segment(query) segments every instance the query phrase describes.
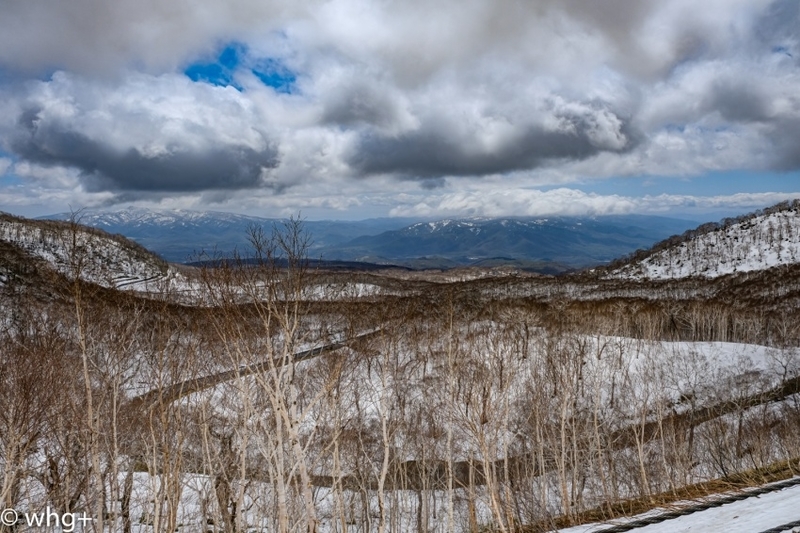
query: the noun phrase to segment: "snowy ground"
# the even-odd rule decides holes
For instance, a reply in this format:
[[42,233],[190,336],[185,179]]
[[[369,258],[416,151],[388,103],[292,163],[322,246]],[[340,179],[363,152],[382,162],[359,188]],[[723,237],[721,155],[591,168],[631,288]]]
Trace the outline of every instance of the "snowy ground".
[[61,273],[71,277],[78,271],[83,279],[103,286],[130,290],[151,291],[168,283],[183,283],[183,277],[147,251],[136,247],[124,240],[80,229],[70,234],[68,230],[46,227],[32,226],[24,221],[5,219],[0,221],[0,239],[12,242],[33,256],[46,261]]
[[[800,485],[740,501],[632,530],[636,533],[755,533],[795,521],[800,520]],[[659,509],[634,517],[598,524],[590,524],[559,530],[563,533],[600,533],[611,526],[659,514]],[[800,531],[799,527],[786,531]]]

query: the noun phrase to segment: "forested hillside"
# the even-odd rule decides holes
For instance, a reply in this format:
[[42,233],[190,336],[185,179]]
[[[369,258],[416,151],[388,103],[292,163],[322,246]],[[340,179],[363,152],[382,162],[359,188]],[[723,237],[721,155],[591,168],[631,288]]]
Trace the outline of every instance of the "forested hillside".
[[0,241],[4,241],[7,246],[15,247],[24,254],[44,262],[62,274],[72,278],[79,277],[106,287],[145,286],[148,282],[155,287],[157,281],[177,276],[177,272],[172,272],[165,261],[146,249],[120,235],[112,235],[100,230],[80,225],[74,222],[35,221],[0,213]]
[[716,278],[612,279],[591,272],[557,278],[503,270],[480,276],[387,270],[366,273],[314,270],[308,264],[308,241],[298,222],[275,234],[253,234],[257,258],[211,264],[193,274],[191,300],[173,283],[138,291],[115,290],[96,269],[117,268],[129,275],[128,254],[106,244],[97,249],[89,235],[110,239],[69,224],[41,226],[16,218],[2,244],[15,251],[0,293],[0,482],[0,505],[26,514],[50,509],[92,517],[91,529],[110,532],[289,531],[317,532],[544,531],[646,511],[653,505],[789,477],[800,471],[800,267],[793,265]]
[[650,250],[637,253],[623,261],[611,265],[607,276],[620,278],[659,279],[673,279],[694,276],[712,278],[729,274],[762,270],[776,266],[797,264],[800,260],[800,201],[794,201],[742,217],[724,220],[721,224],[708,224],[657,244]]

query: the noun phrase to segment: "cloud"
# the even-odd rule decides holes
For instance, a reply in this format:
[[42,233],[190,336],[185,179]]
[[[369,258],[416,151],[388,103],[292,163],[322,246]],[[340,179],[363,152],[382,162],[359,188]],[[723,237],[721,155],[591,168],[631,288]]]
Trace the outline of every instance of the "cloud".
[[778,157],[776,160],[771,162],[771,166],[780,171],[790,171],[800,169],[800,114],[797,115],[784,117],[778,121],[778,126],[772,129],[768,135],[775,147]]
[[[330,206],[376,205],[402,210],[474,210],[528,209],[497,186],[511,176],[514,190],[537,206],[543,197],[525,191],[537,185],[565,185],[589,178],[629,176],[694,176],[725,169],[800,169],[796,138],[800,131],[800,9],[796,0],[604,0],[461,0],[385,2],[374,0],[281,0],[73,1],[28,0],[3,3],[0,21],[0,145],[20,166],[40,169],[23,177],[40,188],[54,187],[52,198],[67,193],[113,201],[160,201],[174,196],[207,203],[242,202],[271,206]],[[627,208],[624,194],[617,200],[564,193],[559,205],[591,210]],[[204,75],[203,66],[213,69],[227,50],[236,52],[217,76]],[[487,208],[474,193],[479,182]],[[399,199],[399,190],[415,200]]]
[[68,2],[53,2],[49,0],[3,1],[0,22],[0,62],[18,72],[34,72],[61,69],[83,74],[109,76],[129,67],[143,68],[149,72],[161,72],[174,68],[199,55],[212,53],[220,42],[248,33],[271,31],[281,20],[281,14],[293,11],[292,4],[276,0],[232,0],[224,2],[209,0],[178,0],[166,3],[159,0],[122,0],[111,2],[100,0],[72,0]]
[[579,64],[588,72],[602,64],[635,76],[666,72],[697,50],[714,50],[724,47],[729,30],[738,26],[743,12],[766,7],[764,0],[709,0],[701,5],[689,0],[606,0],[602,4],[577,0],[444,0],[433,3],[422,0],[389,3],[366,0],[299,0],[291,2],[280,0],[178,0],[167,3],[157,0],[73,0],[66,2],[27,0],[20,2],[5,2],[0,20],[0,63],[19,70],[61,69],[83,74],[95,74],[133,67],[157,73],[177,67],[199,56],[212,54],[222,42],[236,40],[267,49],[276,34],[287,36],[302,63],[313,56],[346,57],[354,64],[377,65],[402,86],[423,83],[445,68],[465,66],[477,59],[507,57],[526,69],[579,78],[584,74],[574,67]]
[[708,100],[705,104],[708,108],[719,112],[722,118],[729,122],[747,122],[766,121],[771,119],[775,116],[771,109],[771,98],[756,85],[739,79],[728,80],[720,80],[714,83],[708,96]]
[[476,190],[447,193],[429,197],[421,201],[400,205],[392,210],[392,216],[432,218],[455,216],[594,216],[639,213],[655,213],[682,210],[734,209],[751,210],[798,197],[798,193],[746,193],[705,197],[701,196],[663,194],[654,196],[634,197],[619,195],[602,195],[564,187],[545,191],[530,189],[512,188],[501,190]]
[[392,134],[412,126],[416,122],[410,114],[403,99],[393,87],[368,78],[354,78],[352,73],[338,73],[329,80],[317,84],[316,90],[321,96],[322,114],[320,123],[335,127],[357,128],[361,126],[370,126],[381,132]]
[[394,173],[414,177],[471,176],[501,173],[535,168],[549,161],[561,159],[571,160],[584,159],[603,151],[621,151],[632,148],[634,144],[626,123],[611,111],[582,104],[569,104],[550,110],[536,120],[519,122],[511,115],[483,115],[470,118],[467,124],[460,123],[451,116],[432,118],[418,129],[399,135],[393,136],[370,133],[360,139],[349,159],[351,165],[364,174]]
[[135,77],[126,84],[116,87],[99,87],[64,73],[58,73],[51,81],[42,83],[18,103],[17,119],[6,124],[8,149],[21,160],[42,166],[70,168],[78,171],[80,180],[88,191],[157,191],[164,192],[251,188],[269,185],[265,175],[279,163],[277,149],[237,91],[189,82],[173,76],[159,77]]
[[119,151],[101,142],[93,140],[82,134],[65,128],[61,125],[39,124],[37,119],[28,124],[28,136],[21,135],[12,141],[11,147],[17,155],[28,161],[50,166],[65,166],[79,169],[84,182],[89,190],[157,191],[191,191],[220,188],[227,189],[255,187],[261,184],[262,171],[275,165],[275,153],[271,151],[258,152],[247,147],[210,148],[197,152],[180,149],[153,155],[149,155],[136,148]]
[[758,41],[763,45],[770,48],[772,52],[789,58],[796,64],[800,64],[800,4],[794,0],[777,0],[770,3],[768,7],[758,18],[754,26],[754,33]]

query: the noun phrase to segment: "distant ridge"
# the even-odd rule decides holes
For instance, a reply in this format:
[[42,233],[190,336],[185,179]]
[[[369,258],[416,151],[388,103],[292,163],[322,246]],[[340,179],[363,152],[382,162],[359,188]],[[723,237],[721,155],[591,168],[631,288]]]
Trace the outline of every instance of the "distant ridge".
[[[378,265],[393,265],[416,269],[446,269],[464,266],[511,266],[529,271],[552,274],[604,263],[692,227],[697,223],[684,220],[640,215],[589,217],[522,217],[449,219],[425,222],[406,219],[373,219],[361,221],[303,221],[303,228],[309,232],[313,244],[309,251],[309,258],[325,262],[364,263]],[[283,220],[215,212],[169,211],[130,208],[120,211],[79,213],[80,223],[125,235],[172,262],[194,262],[204,260],[204,255],[230,256],[235,252],[244,257],[249,256],[248,230],[259,226],[268,232],[282,225]],[[63,213],[46,218],[65,219],[71,215]]]
[[[169,261],[182,263],[202,260],[202,255],[220,253],[227,256],[235,251],[247,256],[250,247],[248,236],[251,227],[261,227],[269,234],[274,227],[281,227],[285,219],[260,217],[213,211],[171,210],[155,210],[143,208],[128,208],[116,211],[83,211],[78,214],[78,221],[85,225],[124,235],[160,255]],[[400,228],[416,220],[409,219],[370,219],[362,221],[304,221],[303,225],[312,237],[312,246],[308,253],[318,259],[324,250],[359,236],[376,234],[387,230]],[[59,220],[69,220],[72,213],[59,213],[40,218]]]
[[648,246],[665,237],[681,232],[695,224],[685,220],[635,215],[588,217],[522,217],[447,219],[438,221],[417,223],[401,229],[389,231],[373,236],[360,237],[328,250],[328,257],[340,259],[356,259],[376,262],[380,260],[412,265],[425,258],[428,263],[435,262],[452,266],[516,264],[530,270],[551,273],[605,263],[643,246]]
[[[305,264],[312,269],[336,270],[359,271],[373,271],[382,270],[390,268],[404,270],[414,270],[409,267],[387,264],[380,264],[364,262],[350,261],[332,261],[309,259]],[[260,264],[259,259],[232,259],[221,258],[201,260],[185,263],[189,266],[200,267],[214,267],[227,264],[247,266]],[[274,264],[278,267],[284,267],[288,265],[287,260],[275,259]]]

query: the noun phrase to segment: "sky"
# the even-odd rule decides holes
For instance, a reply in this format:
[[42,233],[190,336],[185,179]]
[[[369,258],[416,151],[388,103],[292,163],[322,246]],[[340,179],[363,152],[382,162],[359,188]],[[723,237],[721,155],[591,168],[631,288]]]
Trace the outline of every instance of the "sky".
[[70,0],[0,0],[0,210],[31,216],[84,208],[115,209],[131,206],[226,211],[271,217],[298,214],[310,219],[358,219],[389,216],[415,217],[596,215],[634,213],[702,217],[742,213],[800,196],[800,3],[796,0],[395,0]]

